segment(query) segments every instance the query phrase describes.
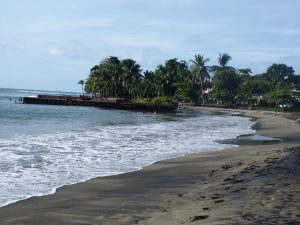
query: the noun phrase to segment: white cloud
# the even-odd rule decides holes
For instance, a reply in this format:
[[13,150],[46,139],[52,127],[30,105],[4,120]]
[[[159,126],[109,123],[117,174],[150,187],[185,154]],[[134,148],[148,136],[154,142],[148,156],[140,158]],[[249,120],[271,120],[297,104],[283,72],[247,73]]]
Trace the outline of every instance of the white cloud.
[[66,55],[65,54],[64,48],[63,50],[62,48],[55,46],[51,47],[50,46],[49,53],[50,55],[55,57],[60,56]]
[[80,59],[93,59],[94,57],[93,52],[94,51],[87,47],[86,47],[79,42],[72,42],[63,44],[57,45],[52,45],[48,50],[48,54],[53,57],[64,57]]

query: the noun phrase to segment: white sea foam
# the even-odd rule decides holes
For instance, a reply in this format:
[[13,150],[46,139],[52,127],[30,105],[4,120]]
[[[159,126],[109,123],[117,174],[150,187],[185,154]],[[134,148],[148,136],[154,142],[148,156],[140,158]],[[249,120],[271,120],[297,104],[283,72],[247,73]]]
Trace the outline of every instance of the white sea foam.
[[78,132],[72,132],[14,136],[7,138],[0,138],[0,206],[32,196],[38,196],[54,192],[56,188],[63,185],[75,183],[99,176],[105,176],[123,173],[139,169],[156,161],[190,153],[223,148],[228,145],[217,144],[214,140],[233,138],[243,133],[252,133],[251,127],[252,123],[248,118],[234,117],[227,115],[206,115],[201,117],[190,118],[178,121],[129,125],[108,125],[98,126]]

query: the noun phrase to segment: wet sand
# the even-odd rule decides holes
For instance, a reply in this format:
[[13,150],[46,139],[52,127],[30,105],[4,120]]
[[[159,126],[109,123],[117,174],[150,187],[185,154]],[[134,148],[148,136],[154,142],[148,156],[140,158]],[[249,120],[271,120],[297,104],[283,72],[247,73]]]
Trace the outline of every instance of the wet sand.
[[247,116],[256,118],[259,126],[258,134],[276,138],[283,139],[282,143],[266,145],[244,145],[219,151],[190,154],[186,156],[158,162],[139,171],[109,177],[92,179],[86,182],[59,188],[55,194],[39,197],[35,197],[0,208],[0,225],[24,225],[67,225],[162,224],[296,224],[300,224],[300,127],[296,120],[300,118],[300,114],[291,114],[256,111],[240,111]]

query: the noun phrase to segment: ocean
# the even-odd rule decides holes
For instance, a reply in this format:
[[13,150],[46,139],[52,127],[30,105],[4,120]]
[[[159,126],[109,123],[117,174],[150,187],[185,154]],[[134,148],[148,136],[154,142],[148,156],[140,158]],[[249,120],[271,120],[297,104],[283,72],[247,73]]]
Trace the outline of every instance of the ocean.
[[154,162],[196,152],[224,149],[233,145],[217,144],[216,140],[228,139],[233,138],[241,134],[247,134],[255,132],[251,129],[252,122],[247,118],[235,116],[229,113],[218,113],[206,110],[194,109],[184,109],[181,113],[171,114],[145,114],[141,112],[102,109],[90,107],[60,106],[15,104],[15,100],[21,97],[43,94],[77,94],[72,93],[12,89],[0,89],[0,207],[33,196],[38,196],[53,193],[59,187],[84,181],[94,177],[114,175],[137,170]]

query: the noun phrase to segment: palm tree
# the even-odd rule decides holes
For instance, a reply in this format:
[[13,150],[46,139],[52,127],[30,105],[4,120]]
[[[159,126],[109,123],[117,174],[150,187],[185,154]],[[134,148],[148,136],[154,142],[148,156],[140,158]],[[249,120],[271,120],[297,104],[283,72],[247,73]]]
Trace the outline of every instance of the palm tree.
[[121,63],[118,57],[112,56],[110,56],[102,61],[102,65],[103,63],[105,66],[105,73],[109,74],[111,77],[111,81],[114,87],[114,92],[115,98],[118,98],[118,89],[120,81],[121,69]]
[[219,54],[218,60],[219,64],[220,65],[215,65],[211,67],[211,70],[214,72],[218,72],[222,70],[230,70],[234,71],[236,70],[232,67],[228,66],[229,61],[232,59],[230,55],[226,53],[222,53],[224,54]]
[[143,75],[143,90],[142,90],[144,94],[143,95],[148,98],[156,96],[157,92],[157,84],[155,74],[154,72],[146,70]]
[[141,79],[141,72],[140,65],[135,62],[134,60],[130,59],[125,59],[121,61],[122,67],[122,77],[119,79],[122,79],[122,86],[125,88],[127,96],[124,97],[135,97],[133,96],[137,94],[137,91],[136,91],[139,85],[139,83]]
[[205,58],[204,55],[197,54],[199,55],[195,55],[195,59],[190,61],[192,62],[192,64],[191,68],[192,76],[192,85],[194,85],[198,83],[199,82],[200,84],[201,92],[199,96],[199,97],[201,96],[202,101],[203,105],[205,103],[204,98],[204,82],[209,79],[210,79],[210,77],[209,73],[210,67],[205,65],[209,60],[209,58]]
[[84,87],[85,81],[83,80],[79,80],[78,83],[80,85],[82,85],[82,93],[84,96]]
[[224,54],[219,54],[219,56],[218,61],[221,67],[226,67],[229,61],[232,59],[231,56],[226,53],[222,53]]

